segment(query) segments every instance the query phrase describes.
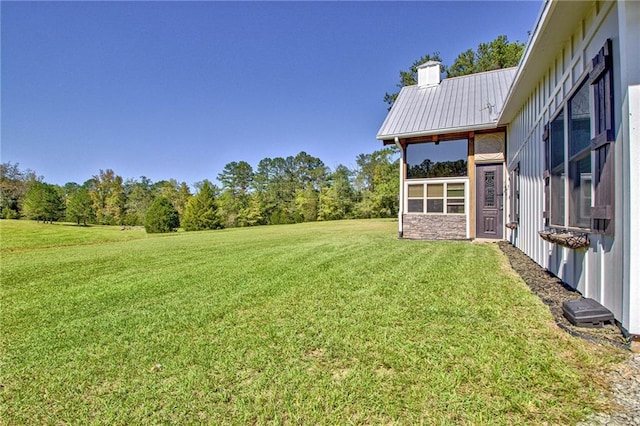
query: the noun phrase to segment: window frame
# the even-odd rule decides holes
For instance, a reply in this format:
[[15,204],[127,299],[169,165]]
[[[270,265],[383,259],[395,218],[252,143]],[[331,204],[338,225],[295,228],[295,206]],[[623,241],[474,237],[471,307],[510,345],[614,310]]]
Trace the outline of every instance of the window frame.
[[[567,158],[566,154],[567,148],[567,119],[566,115],[567,111],[567,101],[565,100],[548,124],[547,128],[546,159],[546,188],[547,213],[546,220],[549,227],[556,228],[566,228],[567,216],[566,212],[567,172],[566,168]],[[562,160],[556,164],[552,162],[554,154],[554,130],[553,128],[555,121],[562,119],[562,137],[561,141],[562,147]],[[555,197],[557,190],[560,195],[559,202],[557,197]]]
[[509,187],[510,189],[509,194],[510,198],[509,201],[509,205],[510,209],[509,214],[510,224],[519,224],[520,218],[520,163],[518,162],[514,168],[509,172]]
[[[614,229],[614,199],[615,191],[614,160],[615,126],[612,45],[611,39],[607,39],[604,45],[592,59],[589,68],[576,80],[577,82],[559,105],[558,111],[545,126],[542,137],[544,145],[544,206],[543,215],[545,227],[578,230],[612,236]],[[572,152],[571,104],[575,96],[587,84],[589,88],[590,143],[577,152]],[[574,191],[576,177],[575,169],[580,161],[584,161],[588,156],[590,164],[590,209],[580,204],[584,202],[579,195],[577,201]],[[562,114],[564,123],[564,158],[562,168],[559,163],[555,168],[551,163],[553,154],[552,125]],[[562,201],[564,213],[562,223],[554,223],[554,203],[558,202],[554,194],[553,176],[564,167],[564,175],[560,177],[564,187]],[[588,212],[588,216],[582,217],[582,223],[574,217],[581,214],[583,210]],[[581,182],[578,190],[584,190]]]
[[[591,183],[592,179],[591,138],[591,129],[593,124],[592,115],[592,105],[591,92],[589,83],[588,72],[586,72],[578,79],[578,83],[571,91],[566,102],[566,115],[565,128],[568,136],[566,145],[567,151],[565,154],[567,164],[565,173],[568,186],[565,196],[565,209],[568,209],[565,221],[568,229],[576,229],[590,231],[591,225]],[[577,95],[584,88],[586,88],[589,101],[589,141],[582,149],[577,152],[573,153],[573,146],[576,141],[572,123],[573,102]],[[579,163],[588,158],[589,162],[589,208],[583,205],[585,201],[580,198],[576,199],[574,191],[576,177],[574,173]],[[583,192],[582,183],[583,177],[579,176],[580,181],[579,192]]]
[[[405,192],[406,196],[404,201],[405,213],[411,215],[447,215],[464,216],[468,215],[469,209],[469,177],[459,177],[457,178],[448,178],[444,179],[440,178],[409,179],[405,181]],[[463,184],[463,189],[464,193],[463,197],[450,197],[448,194],[450,184]],[[441,198],[443,207],[441,212],[428,212],[428,200],[436,200]],[[442,197],[428,197],[428,185],[442,185],[443,193]],[[422,200],[422,211],[410,211],[409,207],[410,201]],[[422,197],[410,196],[410,186],[414,186],[422,185]],[[448,211],[448,206],[458,206],[462,205],[465,210],[461,213],[453,213]],[[450,201],[457,200],[450,204]]]

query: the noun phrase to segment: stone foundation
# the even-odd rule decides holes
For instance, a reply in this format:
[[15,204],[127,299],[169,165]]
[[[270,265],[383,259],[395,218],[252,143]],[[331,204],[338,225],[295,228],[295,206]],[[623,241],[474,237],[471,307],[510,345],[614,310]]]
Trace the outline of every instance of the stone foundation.
[[467,239],[466,232],[466,215],[435,215],[413,214],[405,214],[403,217],[403,238],[412,239],[435,240],[454,240]]

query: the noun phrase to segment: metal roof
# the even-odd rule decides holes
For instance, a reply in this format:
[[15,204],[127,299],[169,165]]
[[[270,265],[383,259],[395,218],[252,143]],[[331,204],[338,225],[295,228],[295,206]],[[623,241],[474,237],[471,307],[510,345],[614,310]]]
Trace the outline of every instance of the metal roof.
[[497,127],[497,120],[518,67],[514,67],[445,79],[439,85],[423,87],[415,85],[403,87],[380,129],[376,139],[386,140],[448,133]]

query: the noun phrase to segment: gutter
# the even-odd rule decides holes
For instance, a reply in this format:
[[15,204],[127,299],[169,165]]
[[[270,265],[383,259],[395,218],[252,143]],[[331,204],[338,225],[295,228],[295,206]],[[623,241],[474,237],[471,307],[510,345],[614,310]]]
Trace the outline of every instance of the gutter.
[[398,237],[401,238],[403,237],[403,224],[404,190],[404,172],[403,174],[405,159],[405,151],[399,141],[399,137],[395,137],[394,141],[395,145],[399,148],[401,155],[399,165],[400,184],[399,191],[399,200],[398,223]]

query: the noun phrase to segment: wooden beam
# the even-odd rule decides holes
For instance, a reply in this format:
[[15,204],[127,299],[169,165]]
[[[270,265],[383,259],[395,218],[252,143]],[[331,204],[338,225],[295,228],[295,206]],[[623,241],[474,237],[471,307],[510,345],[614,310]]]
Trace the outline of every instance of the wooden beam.
[[470,134],[468,141],[468,166],[469,188],[469,238],[475,239],[476,235],[476,177],[475,154],[475,135]]

